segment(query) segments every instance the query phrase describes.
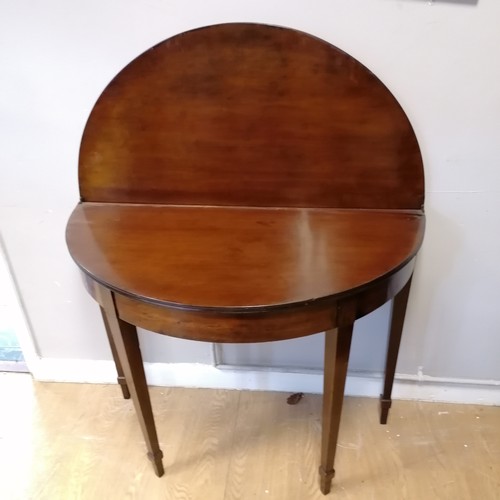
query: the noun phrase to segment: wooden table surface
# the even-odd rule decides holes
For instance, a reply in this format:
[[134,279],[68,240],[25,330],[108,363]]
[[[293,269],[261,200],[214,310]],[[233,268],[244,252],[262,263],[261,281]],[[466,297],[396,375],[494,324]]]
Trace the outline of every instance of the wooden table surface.
[[135,59],[112,80],[97,101],[86,125],[81,145],[79,163],[80,204],[75,208],[67,227],[68,248],[83,275],[85,286],[100,305],[124,397],[132,397],[156,475],[162,476],[164,470],[135,326],[163,334],[211,342],[247,342],[280,340],[326,331],[323,420],[320,485],[323,494],[330,490],[349,354],[354,321],[393,298],[384,387],[381,400],[381,424],[387,421],[399,345],[415,260],[424,233],[424,180],[421,154],[412,126],[396,99],[376,76],[348,54],[312,36],[290,29],[240,22],[200,28],[165,40]]
[[116,291],[154,303],[190,308],[254,308],[285,307],[352,292],[401,268],[414,256],[421,243],[424,229],[424,217],[417,211],[390,211],[289,208],[208,207],[86,203],[77,206],[68,224],[67,239],[72,256],[82,269],[95,280]]

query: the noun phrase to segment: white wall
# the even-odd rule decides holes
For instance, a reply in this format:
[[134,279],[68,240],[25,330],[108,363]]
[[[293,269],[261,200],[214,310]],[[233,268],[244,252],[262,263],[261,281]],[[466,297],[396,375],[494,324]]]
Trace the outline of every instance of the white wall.
[[[282,25],[303,30],[331,42],[359,59],[384,81],[400,101],[414,125],[425,159],[428,227],[413,287],[397,372],[414,375],[420,372],[435,377],[500,381],[500,309],[497,296],[500,282],[500,47],[500,2],[496,0],[445,2],[417,0],[287,0],[240,2],[225,0],[89,0],[85,2],[0,0],[0,227],[40,355],[44,358],[100,360],[111,357],[96,306],[82,289],[77,270],[65,250],[64,231],[66,221],[77,200],[77,157],[82,130],[95,100],[112,77],[135,56],[165,38],[188,29],[221,22],[248,21]],[[261,346],[225,346],[217,351],[222,363],[318,368],[322,362],[322,340],[318,337]],[[357,326],[351,368],[375,373],[382,369],[388,307],[367,317]],[[151,361],[212,363],[212,346],[143,334],[145,357]]]

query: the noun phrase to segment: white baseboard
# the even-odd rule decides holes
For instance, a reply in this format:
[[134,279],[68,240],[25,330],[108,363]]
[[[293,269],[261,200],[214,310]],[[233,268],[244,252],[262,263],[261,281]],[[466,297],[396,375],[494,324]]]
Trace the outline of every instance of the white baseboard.
[[[212,388],[293,392],[322,393],[322,372],[315,370],[292,370],[251,367],[215,366],[205,364],[187,363],[144,363],[149,385],[158,386]],[[500,405],[500,381],[490,381],[459,379],[447,379],[424,376],[397,374],[394,385],[393,399],[401,399],[455,403],[493,405]],[[31,366],[34,379],[42,381],[89,383],[116,383],[116,373],[113,361],[78,360],[41,358]],[[380,374],[353,373],[348,376],[346,386],[346,396],[379,397],[382,387],[382,378]]]

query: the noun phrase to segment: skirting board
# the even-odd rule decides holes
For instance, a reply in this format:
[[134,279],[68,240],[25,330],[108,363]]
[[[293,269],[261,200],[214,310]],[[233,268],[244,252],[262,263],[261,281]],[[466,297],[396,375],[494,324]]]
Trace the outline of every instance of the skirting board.
[[[323,381],[321,372],[316,370],[304,371],[250,367],[214,366],[205,364],[187,363],[144,363],[148,383],[153,386],[186,387],[293,392],[322,393]],[[440,379],[421,375],[417,376],[397,374],[394,386],[393,399],[400,399],[456,403],[490,405],[500,405],[500,381],[486,381],[455,379]],[[116,383],[116,373],[113,361],[79,360],[40,358],[30,366],[35,380],[44,381],[88,383]],[[345,394],[350,396],[379,397],[382,387],[382,378],[380,374],[353,373],[348,375]]]

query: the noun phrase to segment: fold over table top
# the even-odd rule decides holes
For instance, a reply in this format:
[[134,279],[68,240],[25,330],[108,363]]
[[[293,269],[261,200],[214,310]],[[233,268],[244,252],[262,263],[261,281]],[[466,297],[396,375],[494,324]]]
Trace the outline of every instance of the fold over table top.
[[84,203],[77,206],[70,219],[67,230],[67,241],[71,254],[80,267],[95,280],[116,291],[151,302],[190,308],[256,308],[285,307],[352,292],[389,275],[407,263],[416,253],[420,246],[424,230],[424,218],[419,211],[390,211],[307,208],[265,208],[149,205]]
[[84,131],[79,158],[80,202],[68,222],[67,239],[72,257],[88,276],[109,289],[145,302],[186,309],[234,311],[286,308],[329,298],[336,300],[393,274],[414,257],[422,241],[424,184],[421,155],[413,129],[401,106],[380,80],[354,58],[325,42],[295,30],[255,24],[238,23],[200,28],[165,40],[136,58],[115,77],[96,102]]

